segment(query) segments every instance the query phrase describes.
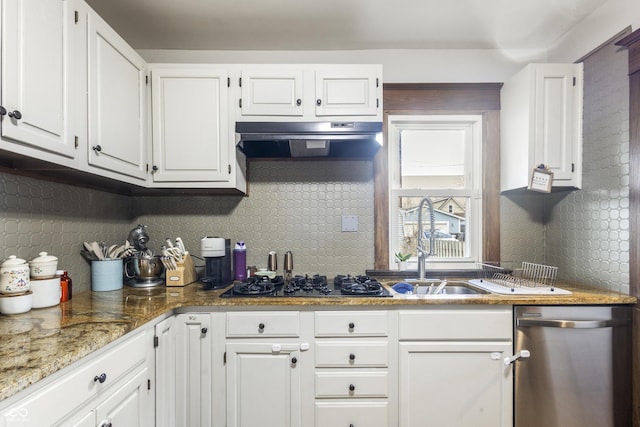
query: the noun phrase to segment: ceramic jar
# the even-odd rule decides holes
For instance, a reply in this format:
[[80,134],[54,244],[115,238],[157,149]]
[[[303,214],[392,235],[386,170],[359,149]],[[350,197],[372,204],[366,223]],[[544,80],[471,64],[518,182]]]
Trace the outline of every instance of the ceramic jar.
[[24,293],[30,289],[30,273],[29,264],[24,260],[13,255],[10,255],[8,259],[4,261],[0,267],[0,293],[5,294],[13,294]]
[[54,278],[56,275],[58,261],[57,257],[49,255],[47,252],[40,252],[38,257],[29,262],[30,271],[30,275],[32,279],[47,279]]
[[0,295],[0,313],[8,315],[13,314],[18,314],[27,312],[31,310],[32,306],[32,300],[33,296],[31,291],[28,291],[21,294]]

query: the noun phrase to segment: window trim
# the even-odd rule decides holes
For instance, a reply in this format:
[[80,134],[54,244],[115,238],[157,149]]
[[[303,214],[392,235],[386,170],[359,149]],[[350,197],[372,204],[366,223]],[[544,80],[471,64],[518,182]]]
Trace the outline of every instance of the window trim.
[[[388,84],[383,85],[384,123],[384,135],[387,134],[388,115],[428,115],[449,113],[456,114],[483,114],[483,145],[482,149],[483,163],[483,208],[482,218],[483,238],[482,261],[500,261],[500,162],[499,158],[500,96],[501,83],[417,84],[410,83]],[[388,271],[389,261],[388,151],[388,143],[385,143],[374,159],[374,192],[375,258],[374,269],[380,271]]]

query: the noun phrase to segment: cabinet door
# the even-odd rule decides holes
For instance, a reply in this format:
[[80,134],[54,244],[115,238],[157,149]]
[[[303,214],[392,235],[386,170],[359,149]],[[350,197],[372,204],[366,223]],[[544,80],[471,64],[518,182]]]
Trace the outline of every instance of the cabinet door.
[[229,158],[231,148],[235,148],[233,135],[229,133],[228,96],[228,71],[214,68],[187,68],[173,69],[153,68],[152,74],[153,148],[153,182],[229,181],[231,170]]
[[315,74],[316,89],[315,112],[316,116],[375,116],[378,112],[379,99],[377,93],[380,80],[375,68],[365,66],[361,67],[341,67],[329,70],[318,70]]
[[227,427],[287,427],[300,426],[300,389],[299,344],[259,343],[227,343]]
[[155,338],[157,342],[155,349],[156,389],[156,427],[166,427],[175,426],[176,414],[176,361],[175,354],[176,352],[174,326],[175,317],[172,316],[155,325]]
[[288,69],[281,67],[274,69],[270,67],[258,67],[242,71],[241,90],[241,116],[271,115],[276,116],[303,116],[304,102],[315,102],[311,99],[303,100],[303,71],[298,69]]
[[[554,185],[569,186],[574,178],[579,180],[582,171],[576,169],[581,165],[582,114],[582,67],[574,64],[538,64],[535,69],[535,95],[534,160],[536,166],[542,163],[554,173]],[[575,186],[580,188],[580,182],[577,182]]]
[[109,426],[150,427],[154,427],[153,403],[150,392],[147,387],[147,382],[151,374],[146,366],[122,386],[109,395],[109,397],[96,407],[96,413],[99,421],[98,426]]
[[212,414],[211,410],[212,388],[211,325],[211,316],[207,312],[197,314],[185,314],[177,315],[174,323],[175,333],[176,363],[176,425],[187,427],[197,427],[211,425]]
[[399,407],[400,425],[407,427],[438,427],[445,426],[468,427],[506,427],[512,425],[512,368],[505,366],[502,360],[512,352],[512,343],[472,342],[419,342],[405,343],[401,342],[399,361]]
[[88,131],[89,136],[88,153],[88,163],[92,166],[143,180],[146,178],[145,99],[146,63],[110,26],[91,10],[88,17],[89,94]]
[[1,104],[9,114],[2,116],[2,136],[34,147],[71,158],[75,157],[74,135],[72,133],[70,109],[74,67],[71,61],[75,52],[71,47],[70,36],[74,13],[70,1],[56,0],[3,0],[2,5],[2,67]]

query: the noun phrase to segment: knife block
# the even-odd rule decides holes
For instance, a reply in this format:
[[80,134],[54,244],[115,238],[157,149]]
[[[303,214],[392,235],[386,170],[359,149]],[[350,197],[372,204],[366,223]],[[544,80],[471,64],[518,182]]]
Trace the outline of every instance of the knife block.
[[183,263],[177,263],[177,269],[173,270],[166,270],[165,275],[165,285],[168,287],[174,287],[185,286],[196,281],[197,280],[197,276],[194,264],[190,254],[186,251]]

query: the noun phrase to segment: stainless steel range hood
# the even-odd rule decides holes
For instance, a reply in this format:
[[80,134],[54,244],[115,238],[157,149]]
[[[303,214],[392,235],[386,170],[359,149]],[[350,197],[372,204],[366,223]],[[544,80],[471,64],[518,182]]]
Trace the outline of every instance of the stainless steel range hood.
[[320,157],[349,158],[372,158],[382,145],[382,122],[236,122],[236,132],[241,137],[236,147],[249,158],[282,158],[293,157],[297,158]]

